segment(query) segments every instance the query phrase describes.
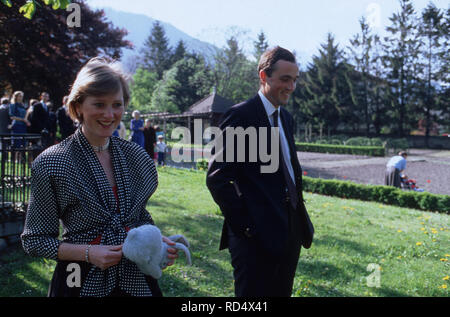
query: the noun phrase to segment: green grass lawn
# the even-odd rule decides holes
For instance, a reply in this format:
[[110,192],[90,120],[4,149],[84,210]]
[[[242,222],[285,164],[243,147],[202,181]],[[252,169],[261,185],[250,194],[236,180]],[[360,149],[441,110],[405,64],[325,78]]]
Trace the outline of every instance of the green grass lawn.
[[[302,297],[317,296],[449,296],[448,283],[450,250],[449,215],[414,210],[361,201],[341,199],[306,193],[307,207],[316,230],[314,242],[310,250],[302,249],[294,285],[293,295]],[[182,253],[174,266],[168,268],[159,282],[165,296],[233,296],[233,277],[228,250],[218,251],[222,222],[222,217],[205,186],[205,172],[159,168],[159,187],[147,206],[156,223],[165,235],[183,234],[190,240],[193,266],[186,266],[184,257]],[[22,250],[17,247],[0,256],[0,296],[45,296],[55,262],[50,260],[32,258],[23,254]],[[371,287],[367,286],[368,281],[379,281],[378,288],[374,282]]]

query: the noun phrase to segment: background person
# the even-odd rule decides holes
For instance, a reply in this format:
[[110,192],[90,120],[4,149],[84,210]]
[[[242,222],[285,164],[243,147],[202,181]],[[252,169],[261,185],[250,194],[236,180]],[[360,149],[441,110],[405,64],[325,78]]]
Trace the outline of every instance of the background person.
[[146,118],[145,122],[144,133],[145,149],[152,159],[153,159],[155,155],[154,151],[156,144],[157,140],[156,139],[156,132],[154,128],[151,124],[151,120]]
[[[12,121],[11,132],[14,135],[27,134],[27,127],[30,126],[30,122],[26,118],[26,114],[27,110],[23,102],[24,93],[21,91],[17,91],[13,93],[13,94],[9,108],[9,115]],[[13,147],[20,148],[26,144],[22,138],[17,139],[13,138],[12,143]]]
[[158,157],[157,156],[158,165],[165,165],[165,155],[168,149],[167,150],[167,146],[164,141],[164,137],[161,135],[158,136],[158,141],[156,144],[157,153]]
[[64,96],[62,102],[63,104],[56,112],[57,121],[59,128],[62,140],[66,139],[67,137],[71,135],[75,132],[76,128],[74,121],[70,118],[70,116],[68,112],[68,108],[67,104],[68,100],[68,96]]
[[[46,149],[47,147],[51,145],[51,142],[49,130],[49,110],[47,104],[50,101],[48,92],[42,92],[40,95],[40,102],[34,105],[33,110],[30,121],[31,123],[30,132],[36,134],[40,134],[41,136],[42,150]],[[35,156],[40,152],[34,154]]]
[[[0,150],[6,147],[9,143],[7,139],[7,135],[10,134],[10,128],[11,120],[9,114],[9,98],[5,97],[3,97],[2,99],[1,97],[0,110],[0,134],[6,135],[1,138],[0,146]],[[2,152],[2,160],[6,160],[6,154],[4,157]]]
[[[147,201],[157,188],[157,173],[154,163],[142,148],[135,144],[111,136],[119,123],[130,98],[128,85],[119,70],[102,59],[96,58],[88,62],[79,72],[70,92],[68,103],[70,116],[80,123],[80,128],[71,136],[60,143],[49,148],[36,158],[32,166],[31,194],[23,232],[21,236],[24,249],[30,255],[55,259],[57,263],[49,289],[49,296],[162,296],[161,291],[156,280],[142,273],[135,264],[122,256],[122,245],[129,229],[145,224],[155,224],[146,208]],[[66,268],[75,262],[81,269],[81,285],[72,287],[67,284],[67,278],[72,271]],[[177,257],[176,250],[170,247],[168,257],[173,260]],[[65,229],[59,241],[60,222]],[[171,241],[164,237],[165,241],[172,245]]]
[[391,158],[388,162],[386,166],[385,177],[385,185],[390,186],[401,188],[401,175],[406,168],[406,164],[407,154],[405,151],[401,151],[395,156]]
[[145,147],[144,135],[143,130],[144,132],[144,122],[140,117],[140,113],[138,110],[134,110],[136,111],[133,111],[132,115],[134,119],[132,119],[130,124],[131,136],[131,141],[134,142],[138,144],[143,148]]

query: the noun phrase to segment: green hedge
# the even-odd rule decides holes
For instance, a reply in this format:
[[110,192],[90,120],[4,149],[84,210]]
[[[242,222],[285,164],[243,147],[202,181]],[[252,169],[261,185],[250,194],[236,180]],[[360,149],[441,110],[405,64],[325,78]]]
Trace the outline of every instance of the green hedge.
[[304,191],[345,198],[357,199],[367,201],[373,201],[401,207],[440,212],[450,214],[450,196],[446,195],[440,195],[423,192],[405,191],[394,187],[378,185],[371,185],[357,184],[349,181],[333,180],[328,180],[303,176],[303,187]]
[[354,146],[340,145],[324,144],[320,144],[304,143],[296,142],[296,151],[312,152],[327,153],[344,154],[361,155],[374,156],[378,156],[385,157],[385,148],[380,146]]
[[196,160],[196,168],[199,170],[205,170],[205,172],[208,168],[208,166],[209,160],[204,158],[203,158]]

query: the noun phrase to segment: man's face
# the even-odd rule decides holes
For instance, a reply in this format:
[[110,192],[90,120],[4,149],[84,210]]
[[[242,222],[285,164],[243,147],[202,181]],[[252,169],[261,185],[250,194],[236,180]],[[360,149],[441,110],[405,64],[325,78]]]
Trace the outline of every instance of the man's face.
[[276,108],[281,105],[286,105],[290,96],[296,87],[296,81],[299,76],[299,71],[298,66],[294,63],[283,60],[278,60],[274,65],[274,69],[270,78],[265,71],[261,71],[259,75],[262,85],[262,92]]
[[49,101],[49,94],[47,93],[43,93],[41,96],[42,99],[45,103]]

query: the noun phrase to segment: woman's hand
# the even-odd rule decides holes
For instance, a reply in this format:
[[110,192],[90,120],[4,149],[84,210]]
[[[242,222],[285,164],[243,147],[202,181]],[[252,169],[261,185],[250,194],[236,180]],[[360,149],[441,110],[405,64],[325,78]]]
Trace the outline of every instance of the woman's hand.
[[102,270],[106,270],[108,268],[118,264],[122,257],[122,245],[115,246],[101,245],[92,245],[89,250],[89,262]]
[[[177,255],[178,250],[174,248],[168,248],[167,253],[168,251],[168,253],[167,257],[173,261],[170,261],[167,266],[169,266],[173,265],[175,259],[179,258],[178,257],[178,253]],[[175,242],[164,236],[162,238],[163,242],[165,242],[170,246],[174,246],[175,244]],[[164,270],[166,267],[161,268]]]

